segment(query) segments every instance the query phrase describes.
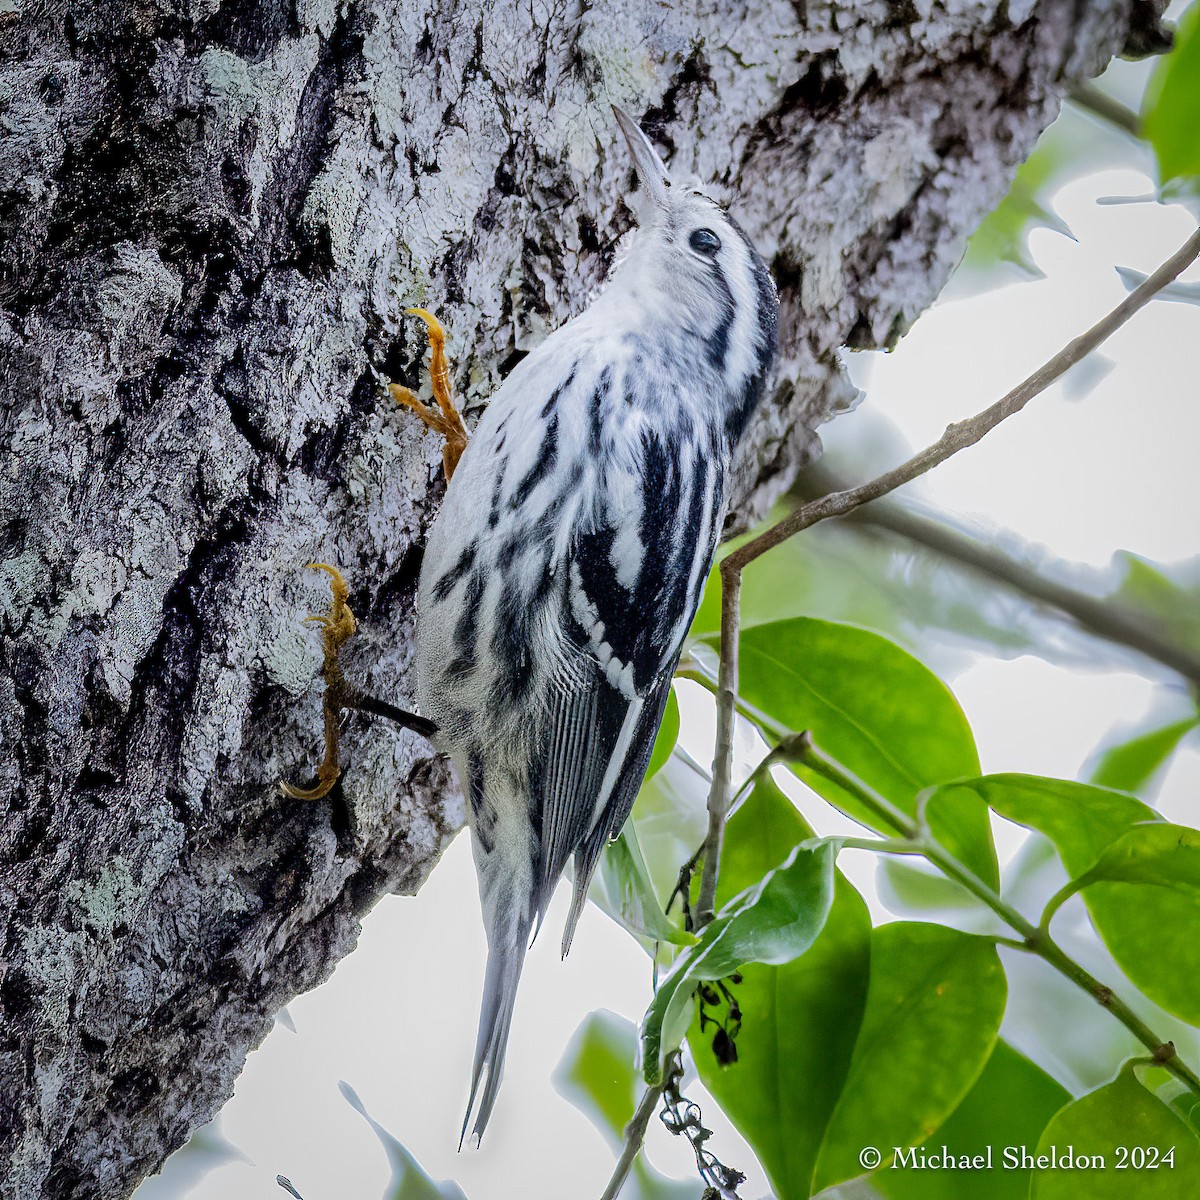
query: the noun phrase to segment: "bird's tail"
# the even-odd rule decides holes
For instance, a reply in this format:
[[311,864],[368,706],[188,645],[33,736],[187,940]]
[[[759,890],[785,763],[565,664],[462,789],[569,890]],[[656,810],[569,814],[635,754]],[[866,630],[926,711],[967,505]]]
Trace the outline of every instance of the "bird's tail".
[[501,915],[489,932],[489,950],[468,1109],[465,1115],[459,1145],[461,1149],[474,1112],[473,1136],[480,1142],[490,1117],[499,1088],[516,995],[530,934],[531,922],[529,916],[510,909]]

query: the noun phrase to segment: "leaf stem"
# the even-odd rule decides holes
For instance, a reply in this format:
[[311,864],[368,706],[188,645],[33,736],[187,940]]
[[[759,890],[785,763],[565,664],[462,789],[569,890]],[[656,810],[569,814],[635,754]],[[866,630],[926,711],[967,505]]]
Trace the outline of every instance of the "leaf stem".
[[883,854],[912,855],[923,855],[924,851],[920,843],[906,839],[865,838],[853,837],[837,837],[836,839],[842,849],[857,849]]
[[807,732],[790,739],[790,757],[856,797],[864,806],[914,845],[918,845],[921,831],[919,824],[853,773],[819,749]]

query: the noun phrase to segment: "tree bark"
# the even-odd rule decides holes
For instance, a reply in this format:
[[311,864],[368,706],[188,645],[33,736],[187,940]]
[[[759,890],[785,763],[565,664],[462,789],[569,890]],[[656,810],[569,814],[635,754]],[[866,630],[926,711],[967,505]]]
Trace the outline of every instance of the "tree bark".
[[745,462],[736,524],[760,514],[818,447],[817,426],[854,401],[837,349],[892,343],[930,302],[1071,84],[1098,72],[1115,52],[1161,48],[1158,0],[975,0],[943,7],[916,0],[728,4],[371,2],[0,0],[0,377],[3,381],[0,565],[0,865],[0,1196],[123,1197],[218,1109],[279,1006],[324,979],[354,944],[361,915],[386,891],[415,891],[463,819],[448,769],[413,735],[353,718],[342,785],[327,801],[285,801],[275,781],[306,776],[319,753],[318,639],[298,619],[325,604],[326,584],[302,565],[324,559],[346,569],[361,630],[343,657],[349,675],[379,697],[410,703],[414,592],[424,531],[442,492],[439,445],[383,397],[375,373],[415,383],[425,342],[403,307],[432,306],[451,332],[459,394],[476,410],[520,357],[596,292],[630,225],[631,166],[608,113],[611,100],[642,117],[677,174],[726,195],[779,280],[783,313],[779,374]]

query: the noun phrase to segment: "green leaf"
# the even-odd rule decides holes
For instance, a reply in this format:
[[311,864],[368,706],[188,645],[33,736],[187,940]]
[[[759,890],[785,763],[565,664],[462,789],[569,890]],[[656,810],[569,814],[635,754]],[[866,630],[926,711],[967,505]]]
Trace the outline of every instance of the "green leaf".
[[594,885],[590,895],[602,909],[636,936],[652,941],[684,945],[695,944],[696,938],[670,920],[664,913],[664,903],[654,889],[639,841],[636,824],[628,821],[620,835],[605,848],[599,874],[599,889]]
[[645,777],[647,780],[654,776],[670,757],[678,740],[680,721],[678,701],[673,689],[669,694],[661,723],[652,750]]
[[[825,925],[804,956],[777,967],[753,963],[742,968],[742,982],[732,987],[742,1013],[741,1029],[736,1038],[737,1062],[723,1067],[713,1052],[711,1029],[702,1030],[695,1018],[687,1038],[700,1079],[754,1150],[780,1200],[804,1200],[808,1198],[818,1151],[849,1067],[869,984],[871,924],[866,905],[856,891],[837,872],[833,900]],[[722,901],[744,889],[779,864],[786,847],[811,836],[812,831],[788,799],[765,777],[728,822],[718,895]]]
[[554,1076],[555,1089],[589,1117],[615,1149],[623,1143],[623,1128],[636,1107],[637,1074],[635,1067],[637,1040],[636,1028],[631,1021],[607,1011],[595,1011],[586,1017],[572,1038]]
[[[778,546],[769,558],[754,560],[743,571],[738,620],[741,630],[801,615],[853,622],[894,637],[899,631],[898,612],[912,616],[925,600],[934,601],[933,589],[919,588],[919,596],[913,600],[911,569],[906,574],[901,562],[911,568],[912,551],[882,544],[878,538],[857,530],[825,522]],[[689,635],[693,641],[719,635],[721,618],[719,566],[714,564]],[[738,546],[737,540],[722,548],[722,556]],[[785,516],[788,510],[783,506],[776,516]]]
[[1105,749],[1090,774],[1090,782],[1096,785],[1136,793],[1143,792],[1151,785],[1155,776],[1175,751],[1185,736],[1200,724],[1200,715],[1195,715],[1140,734]]
[[392,1177],[384,1200],[466,1200],[464,1192],[451,1181],[436,1183],[428,1176],[405,1146],[371,1116],[352,1087],[343,1081],[339,1085],[339,1089],[346,1100],[368,1123],[385,1149],[392,1167]]
[[[978,758],[970,728],[951,691],[914,657],[883,637],[853,626],[797,617],[744,630],[740,640],[740,692],[747,701],[787,728],[811,731],[818,746],[908,814],[916,815],[918,793],[933,785],[978,773]],[[964,798],[960,812],[952,802],[930,816],[933,835],[984,880],[998,887],[998,871],[986,807]],[[891,833],[854,797],[803,767],[794,770],[813,789],[855,819],[881,831]]]
[[[741,579],[740,628],[801,616],[837,621],[870,629],[901,645],[938,672],[967,662],[974,648],[1007,658],[1029,653],[1066,666],[1128,665],[1128,653],[1080,631],[1065,629],[1062,620],[1020,593],[1002,588],[957,560],[955,546],[967,550],[979,539],[994,543],[1015,566],[1047,570],[1044,551],[1021,542],[1013,533],[970,522],[926,515],[900,502],[880,501],[879,523],[823,521],[746,566]],[[713,637],[720,627],[720,582],[714,566],[690,634],[692,641]],[[880,442],[888,445],[879,469],[909,449],[891,430],[876,424],[864,436],[868,446],[857,446],[858,457],[878,455]],[[800,479],[806,494],[822,494],[846,482],[842,475],[816,466]],[[901,529],[911,529],[947,551],[929,549],[891,528],[891,522]],[[790,510],[780,505],[780,518]]]
[[[1174,1200],[1200,1194],[1200,1142],[1182,1118],[1138,1082],[1128,1063],[1114,1081],[1065,1106],[1046,1127],[1035,1152],[1060,1162],[1068,1152],[1077,1158],[1099,1156],[1104,1164],[1091,1167],[1049,1166],[1034,1171],[1030,1200],[1077,1200],[1084,1195],[1090,1200]],[[1174,1148],[1174,1166],[1160,1165],[1153,1169],[1118,1168],[1118,1147],[1165,1153]]]
[[[1027,1169],[1006,1167],[998,1150],[1006,1146],[1035,1146],[1045,1125],[1071,1097],[1065,1088],[1003,1040],[998,1040],[985,1069],[969,1093],[937,1133],[938,1146],[945,1145],[954,1157],[986,1155],[991,1148],[992,1169],[972,1169],[968,1175],[960,1170],[907,1168],[881,1171],[872,1177],[871,1187],[889,1200],[959,1200],[967,1189],[972,1200],[1024,1200],[1029,1194],[1031,1171]],[[969,1188],[964,1188],[964,1178],[969,1179]]]
[[1200,902],[1200,831],[1164,822],[1157,822],[1134,827],[1121,836],[1104,851],[1097,863],[1070,885],[1076,891],[1103,881],[1156,885],[1177,890]]
[[992,1054],[1006,1002],[1006,984],[999,957],[991,940],[937,925],[899,922],[876,929],[872,939],[870,987],[850,1070],[828,1128],[816,1167],[815,1191],[862,1174],[859,1154],[866,1145],[880,1147],[885,1168],[893,1158],[892,1147],[916,1146],[935,1133],[971,1089]]
[[[587,1016],[573,1037],[555,1073],[554,1082],[556,1089],[592,1121],[615,1151],[624,1144],[624,1128],[634,1113],[637,1101],[639,1079],[636,1067],[637,1030],[631,1021],[607,1011],[596,1011]],[[695,1186],[689,1181],[670,1180],[651,1167],[642,1153],[634,1163],[631,1179],[621,1194],[629,1200],[694,1200]]]
[[1125,571],[1120,585],[1104,599],[1106,604],[1114,604],[1124,609],[1144,628],[1157,634],[1159,638],[1192,652],[1200,645],[1200,556],[1166,567],[1123,551],[1114,556],[1114,563]]
[[678,756],[673,756],[661,770],[641,787],[631,818],[654,892],[665,901],[677,882],[680,868],[704,841],[708,825],[707,804],[708,781],[703,779]]
[[1166,184],[1176,179],[1200,175],[1200,140],[1197,136],[1197,115],[1200,111],[1200,6],[1192,5],[1184,14],[1176,31],[1174,48],[1157,65],[1146,90],[1143,108],[1143,133],[1152,145],[1158,162],[1160,182]]
[[824,924],[833,900],[833,869],[837,846],[827,841],[813,846],[798,846],[780,866],[731,901],[704,929],[697,944],[682,952],[660,985],[643,1021],[642,1034],[645,1079],[651,1086],[661,1081],[665,1057],[682,1039],[690,1023],[693,991],[700,981],[722,979],[749,962],[778,964],[794,960],[809,948]]
[[1003,817],[1023,826],[1041,831],[1053,841],[1069,875],[1083,874],[1109,845],[1134,824],[1160,819],[1154,810],[1131,796],[1085,784],[1031,775],[1001,774],[964,782],[938,791],[951,792],[970,790]]
[[897,915],[912,914],[927,917],[934,913],[940,914],[967,909],[973,911],[978,911],[979,901],[963,886],[921,860],[909,861],[898,856],[880,854],[877,860],[877,885],[881,899],[889,911]]
[[[1113,880],[1088,886],[1083,899],[1095,927],[1114,958],[1135,985],[1164,1009],[1192,1024],[1200,1024],[1200,992],[1195,982],[1200,976],[1200,908],[1193,892],[1167,886],[1151,888]],[[1054,843],[1071,878],[1084,877],[1124,835],[1139,827],[1126,846],[1148,846],[1159,836],[1168,842],[1179,835],[1144,832],[1155,827],[1171,830],[1153,809],[1125,794],[1076,783],[1030,776],[992,776],[954,787],[975,791],[1002,816],[1046,834]],[[1180,848],[1179,870],[1187,872],[1195,850]],[[1124,860],[1128,871],[1136,870],[1123,850],[1114,850],[1114,868]]]
[[1101,937],[1130,979],[1160,1006],[1192,1024],[1200,1026],[1200,992],[1195,984],[1200,975],[1200,832],[1186,827],[1159,822],[1133,827],[1106,848],[1094,866],[1075,879],[1059,897],[1088,888],[1083,898]]

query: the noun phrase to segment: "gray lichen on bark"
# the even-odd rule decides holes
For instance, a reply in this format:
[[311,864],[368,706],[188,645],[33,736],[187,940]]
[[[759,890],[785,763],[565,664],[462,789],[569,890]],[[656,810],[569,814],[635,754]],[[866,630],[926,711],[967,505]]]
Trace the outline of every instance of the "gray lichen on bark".
[[297,619],[322,601],[323,584],[301,569],[312,558],[339,562],[350,576],[361,629],[345,665],[372,693],[411,701],[412,601],[423,535],[441,491],[438,446],[383,399],[373,371],[415,382],[424,343],[402,308],[428,304],[452,330],[459,393],[477,410],[515,361],[596,292],[630,222],[631,172],[607,113],[613,101],[642,117],[676,172],[722,194],[773,265],[784,303],[780,370],[745,467],[739,522],[761,513],[818,445],[816,427],[855,399],[837,364],[838,347],[888,344],[927,306],[1072,82],[1099,71],[1113,53],[1153,38],[1161,5],[1145,0],[711,4],[335,4],[330,0],[130,4],[5,0],[0,12],[0,365],[4,394],[0,472],[0,783],[6,796],[0,840],[0,1145],[7,1198],[125,1196],[227,1098],[243,1061],[287,998],[318,983],[353,946],[360,916],[386,890],[415,891],[463,818],[446,767],[408,734],[354,720],[341,793],[312,806],[283,802],[273,784],[312,763],[318,734],[318,645]]

